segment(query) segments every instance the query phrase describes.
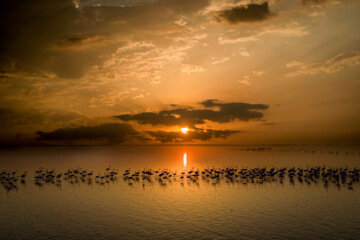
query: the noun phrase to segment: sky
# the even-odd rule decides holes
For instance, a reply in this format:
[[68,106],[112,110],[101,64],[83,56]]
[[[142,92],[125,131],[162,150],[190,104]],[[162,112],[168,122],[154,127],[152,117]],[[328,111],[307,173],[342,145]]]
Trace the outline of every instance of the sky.
[[[280,144],[360,144],[360,1],[352,0],[127,0],[4,0],[0,12],[0,117],[0,145],[52,144]],[[189,128],[185,134],[181,128]]]

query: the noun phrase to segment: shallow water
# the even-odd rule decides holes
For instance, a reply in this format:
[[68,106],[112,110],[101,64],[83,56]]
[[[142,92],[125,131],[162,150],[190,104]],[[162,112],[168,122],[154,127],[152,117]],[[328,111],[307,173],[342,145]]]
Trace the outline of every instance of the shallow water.
[[[0,239],[357,239],[360,232],[360,184],[356,183],[349,189],[346,184],[335,185],[331,182],[326,185],[320,179],[309,182],[290,181],[286,176],[281,183],[278,178],[274,181],[258,182],[231,181],[224,177],[215,184],[213,180],[200,178],[196,182],[186,178],[180,181],[180,173],[184,171],[213,168],[299,168],[323,167],[330,168],[360,168],[360,147],[314,146],[259,146],[255,147],[237,146],[203,146],[131,147],[45,147],[4,149],[0,150],[0,170],[17,170],[16,176],[27,170],[24,183],[18,182],[15,189],[7,190],[1,186],[0,191]],[[78,169],[94,171],[94,175],[106,173],[105,168],[118,169],[119,175],[108,181],[85,180],[67,180],[44,182],[41,186],[35,185],[34,173],[39,167],[63,173],[69,169]],[[163,182],[153,176],[151,181],[124,179],[122,173],[130,167],[130,171],[148,169],[167,169],[179,175]]]

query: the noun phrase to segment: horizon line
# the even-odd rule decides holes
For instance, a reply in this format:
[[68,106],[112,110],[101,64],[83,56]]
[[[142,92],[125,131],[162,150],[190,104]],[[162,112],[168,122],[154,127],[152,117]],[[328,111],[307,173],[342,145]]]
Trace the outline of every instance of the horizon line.
[[5,148],[28,147],[133,147],[137,146],[140,147],[151,146],[155,147],[178,146],[209,146],[219,147],[223,146],[234,147],[242,147],[240,146],[246,147],[265,146],[269,147],[274,146],[360,146],[360,144],[347,144],[325,143],[299,143],[297,144],[121,144],[117,145],[113,144],[4,144],[0,144],[0,148]]

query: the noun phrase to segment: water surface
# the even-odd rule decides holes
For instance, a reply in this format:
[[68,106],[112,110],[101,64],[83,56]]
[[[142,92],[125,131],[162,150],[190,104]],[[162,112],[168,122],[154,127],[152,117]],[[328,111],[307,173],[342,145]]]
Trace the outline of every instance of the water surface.
[[[309,182],[290,181],[286,177],[282,182],[276,181],[255,182],[231,181],[224,177],[215,184],[213,180],[200,178],[196,182],[189,179],[180,180],[181,172],[193,171],[206,169],[243,168],[298,168],[309,169],[313,167],[340,168],[360,168],[359,147],[313,146],[258,146],[254,147],[240,146],[194,146],[142,147],[49,147],[2,149],[0,153],[0,170],[17,171],[16,175],[28,171],[24,183],[18,181],[15,189],[7,190],[1,186],[0,193],[0,239],[356,239],[360,232],[360,189],[356,181],[349,189],[345,183],[337,185],[330,181],[326,186],[320,179]],[[61,181],[45,182],[40,186],[35,184],[34,173],[39,167],[62,174],[70,169],[80,169],[89,172],[93,171],[92,181],[78,179],[74,181],[66,180],[62,176]],[[152,175],[152,181],[131,181],[122,175],[127,168],[132,171],[148,169],[169,171],[178,175],[160,182]],[[120,173],[110,180],[96,181],[95,175],[106,173],[105,167]]]

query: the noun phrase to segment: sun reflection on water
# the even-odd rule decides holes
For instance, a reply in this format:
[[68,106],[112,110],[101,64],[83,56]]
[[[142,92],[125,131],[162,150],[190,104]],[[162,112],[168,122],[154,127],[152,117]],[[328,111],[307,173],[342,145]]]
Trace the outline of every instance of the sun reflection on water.
[[183,163],[185,169],[187,165],[187,154],[186,151],[183,155]]

